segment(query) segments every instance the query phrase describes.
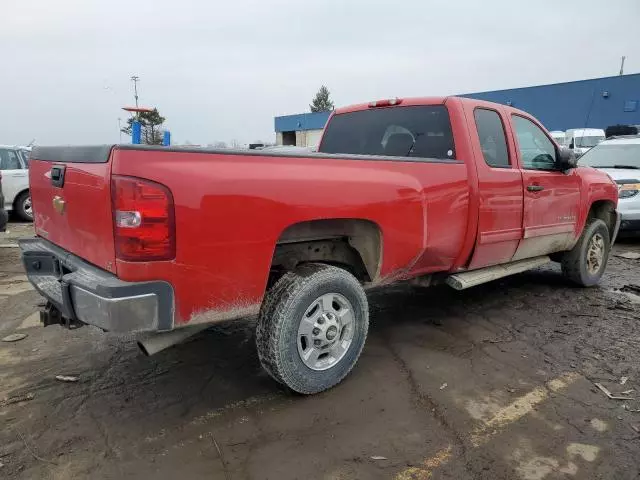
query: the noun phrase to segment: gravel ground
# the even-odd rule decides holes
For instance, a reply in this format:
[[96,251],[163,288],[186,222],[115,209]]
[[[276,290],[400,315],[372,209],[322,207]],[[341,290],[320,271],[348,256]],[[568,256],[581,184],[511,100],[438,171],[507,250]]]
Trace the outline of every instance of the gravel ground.
[[[576,289],[564,281],[555,265],[459,293],[444,287],[421,289],[400,286],[369,292],[372,313],[369,340],[353,373],[339,387],[312,397],[301,397],[282,390],[261,370],[254,347],[254,320],[248,319],[212,328],[188,342],[147,358],[139,353],[132,339],[107,335],[89,327],[71,331],[56,327],[41,328],[34,314],[41,299],[24,280],[17,249],[10,246],[18,237],[31,235],[30,224],[10,224],[10,234],[0,234],[0,337],[16,332],[28,335],[21,341],[0,344],[0,477],[12,479],[139,478],[290,479],[440,478],[461,479],[636,479],[640,470],[640,412],[640,365],[640,297],[621,290],[625,285],[640,285],[640,261],[613,256],[600,288]],[[615,246],[614,254],[640,250],[638,239],[625,239]],[[593,384],[597,383],[629,400],[611,400]],[[77,382],[59,382],[57,375],[77,376]]]

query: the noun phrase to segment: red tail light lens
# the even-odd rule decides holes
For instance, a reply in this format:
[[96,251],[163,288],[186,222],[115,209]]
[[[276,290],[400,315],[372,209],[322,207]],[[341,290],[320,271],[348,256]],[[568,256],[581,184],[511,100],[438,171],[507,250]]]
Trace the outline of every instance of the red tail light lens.
[[133,261],[168,260],[175,258],[175,220],[173,199],[171,193],[167,187],[157,183],[133,177],[118,176],[114,175],[111,182],[115,244],[116,257],[122,260]]

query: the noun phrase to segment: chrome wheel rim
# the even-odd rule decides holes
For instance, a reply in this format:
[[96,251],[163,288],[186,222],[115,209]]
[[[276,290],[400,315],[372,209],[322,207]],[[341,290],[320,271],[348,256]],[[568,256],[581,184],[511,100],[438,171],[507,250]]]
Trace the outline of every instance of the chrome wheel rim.
[[594,275],[598,273],[604,262],[605,248],[604,238],[600,233],[596,233],[591,239],[588,245],[587,252],[587,257],[586,261],[589,274]]
[[355,323],[354,313],[352,305],[343,295],[336,293],[327,293],[315,299],[306,310],[302,318],[298,329],[297,342],[298,352],[303,363],[309,368],[317,371],[326,370],[338,364],[346,354],[353,340]]
[[23,209],[26,215],[32,218],[33,215],[32,210],[32,203],[30,195],[29,197],[28,197],[24,200],[23,205]]

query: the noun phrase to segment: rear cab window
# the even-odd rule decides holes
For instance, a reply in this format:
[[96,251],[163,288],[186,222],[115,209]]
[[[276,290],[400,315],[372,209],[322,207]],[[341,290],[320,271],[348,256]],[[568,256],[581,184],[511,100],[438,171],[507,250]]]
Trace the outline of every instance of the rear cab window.
[[497,168],[511,168],[504,126],[499,114],[493,110],[482,108],[475,108],[474,115],[478,137],[484,159],[489,166]]
[[405,106],[385,108],[373,108],[334,115],[325,130],[318,152],[336,154],[373,155],[394,157],[456,160],[453,135],[448,110],[444,105],[432,105],[430,106]]

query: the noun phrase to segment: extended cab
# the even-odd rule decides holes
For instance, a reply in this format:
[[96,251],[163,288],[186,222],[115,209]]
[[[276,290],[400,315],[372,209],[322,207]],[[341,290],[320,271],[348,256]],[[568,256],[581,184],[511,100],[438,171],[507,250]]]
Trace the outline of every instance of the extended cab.
[[89,325],[116,332],[145,332],[140,345],[149,355],[217,322],[258,314],[257,348],[263,366],[276,379],[299,393],[316,393],[337,384],[351,370],[364,346],[369,320],[365,288],[414,278],[423,284],[444,282],[459,290],[556,260],[566,276],[579,285],[592,286],[601,278],[619,225],[617,185],[604,173],[588,167],[576,167],[575,158],[553,141],[547,131],[529,114],[509,107],[470,99],[449,97],[387,100],[337,109],[330,118],[317,152],[235,151],[116,145],[92,147],[36,147],[31,154],[30,181],[37,238],[21,242],[24,265],[31,282],[49,301],[41,316],[44,324]]

